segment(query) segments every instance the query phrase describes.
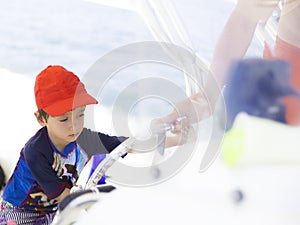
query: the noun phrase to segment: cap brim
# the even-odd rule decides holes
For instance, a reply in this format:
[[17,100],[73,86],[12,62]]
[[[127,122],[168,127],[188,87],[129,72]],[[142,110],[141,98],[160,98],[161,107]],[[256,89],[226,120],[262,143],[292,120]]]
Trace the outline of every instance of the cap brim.
[[78,107],[84,106],[92,104],[98,104],[98,102],[95,98],[90,95],[86,93],[84,94],[79,94],[74,97],[62,100],[46,107],[42,109],[51,116],[59,116],[64,114]]

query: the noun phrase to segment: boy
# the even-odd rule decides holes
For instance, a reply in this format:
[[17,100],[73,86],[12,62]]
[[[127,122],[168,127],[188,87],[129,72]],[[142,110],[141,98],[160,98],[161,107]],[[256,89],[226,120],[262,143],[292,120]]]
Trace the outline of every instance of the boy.
[[[69,194],[72,187],[76,182],[81,171],[86,163],[92,155],[106,153],[110,152],[126,139],[125,137],[110,136],[84,128],[84,113],[86,105],[97,104],[97,100],[87,93],[84,85],[76,75],[61,66],[49,66],[36,77],[34,92],[38,110],[35,114],[37,121],[42,127],[25,145],[21,152],[17,165],[4,190],[0,207],[0,225],[8,224],[51,224],[56,211],[58,202],[62,200],[65,196]],[[175,137],[171,137],[166,140],[166,146],[169,147],[181,144],[182,138]]]
[[79,174],[90,157],[95,154],[108,153],[120,144],[126,138],[120,137],[110,136],[84,128],[84,116],[85,106],[91,104],[98,104],[97,100],[88,94],[84,86],[76,75],[60,66],[49,66],[36,77],[34,92],[38,110],[35,114],[37,121],[42,127],[25,145],[20,154],[20,157],[15,169],[4,190],[2,198],[0,216],[0,224],[50,224],[55,214],[58,202],[68,195]]

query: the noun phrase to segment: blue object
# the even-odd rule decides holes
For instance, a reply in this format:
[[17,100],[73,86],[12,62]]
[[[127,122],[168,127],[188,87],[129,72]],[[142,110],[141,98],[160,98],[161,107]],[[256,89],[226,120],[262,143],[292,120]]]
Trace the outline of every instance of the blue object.
[[[91,172],[90,170],[89,178],[90,178],[96,169],[99,164],[105,159],[107,154],[95,154],[97,155],[93,155],[92,160],[93,160],[92,165]],[[106,184],[106,178],[104,174],[101,179],[98,182],[98,184]]]
[[251,58],[253,59],[247,59],[239,60],[233,63],[229,71],[224,92],[224,96],[227,110],[227,131],[232,127],[236,115],[240,112],[245,112],[251,115],[259,117],[266,118],[279,122],[286,123],[286,108],[282,101],[282,97],[290,95],[300,96],[298,92],[292,88],[290,81],[290,65],[287,61],[281,60],[270,60]]

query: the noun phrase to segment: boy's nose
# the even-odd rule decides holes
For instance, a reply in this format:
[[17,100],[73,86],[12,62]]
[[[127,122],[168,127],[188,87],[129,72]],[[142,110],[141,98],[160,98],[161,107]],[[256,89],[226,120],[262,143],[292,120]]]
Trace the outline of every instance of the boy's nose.
[[77,130],[78,126],[79,126],[79,122],[77,121],[75,120],[77,119],[73,119],[72,121],[71,119],[71,123],[69,129],[72,130]]

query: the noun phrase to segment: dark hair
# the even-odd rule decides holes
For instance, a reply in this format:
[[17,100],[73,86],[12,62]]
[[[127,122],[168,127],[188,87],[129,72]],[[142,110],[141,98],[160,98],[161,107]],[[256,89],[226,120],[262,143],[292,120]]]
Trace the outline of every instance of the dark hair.
[[5,181],[6,177],[4,172],[0,164],[0,191],[2,188],[3,187],[5,186]]
[[38,119],[40,120],[44,120],[46,123],[49,117],[49,114],[44,111],[45,110],[39,109],[38,112]]

